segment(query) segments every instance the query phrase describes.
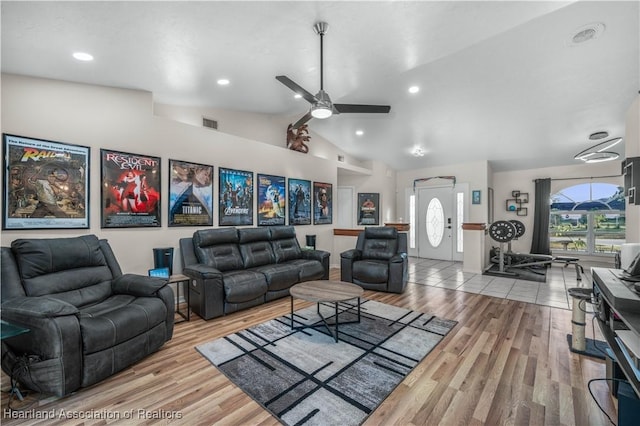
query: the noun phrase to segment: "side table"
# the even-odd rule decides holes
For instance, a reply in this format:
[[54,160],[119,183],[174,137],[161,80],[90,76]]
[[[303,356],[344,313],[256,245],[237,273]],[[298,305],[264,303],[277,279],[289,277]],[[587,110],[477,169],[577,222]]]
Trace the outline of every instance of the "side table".
[[[168,282],[176,284],[176,313],[183,317],[185,321],[190,321],[190,315],[191,311],[190,302],[190,292],[189,290],[190,278],[182,274],[176,274],[170,276]],[[181,311],[179,307],[180,301],[180,289],[182,285],[182,290],[186,303],[187,307],[186,312]]]

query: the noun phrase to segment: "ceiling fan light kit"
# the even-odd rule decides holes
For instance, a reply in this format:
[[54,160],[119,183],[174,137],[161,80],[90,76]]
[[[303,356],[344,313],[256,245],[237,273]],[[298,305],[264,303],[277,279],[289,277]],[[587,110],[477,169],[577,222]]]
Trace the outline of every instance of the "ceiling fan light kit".
[[320,37],[320,89],[315,96],[284,75],[276,76],[276,79],[293,91],[298,94],[311,104],[310,111],[291,126],[296,129],[313,118],[324,119],[343,113],[389,113],[391,106],[385,105],[337,104],[332,102],[328,94],[324,91],[323,84],[323,38],[329,25],[325,22],[318,22],[313,25],[314,30]]

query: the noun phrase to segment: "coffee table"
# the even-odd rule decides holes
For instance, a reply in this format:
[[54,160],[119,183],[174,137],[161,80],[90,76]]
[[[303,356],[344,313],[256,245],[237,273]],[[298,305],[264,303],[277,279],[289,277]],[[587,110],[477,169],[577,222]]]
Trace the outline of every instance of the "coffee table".
[[[340,324],[360,323],[360,299],[363,293],[363,289],[357,285],[350,283],[338,281],[318,280],[300,283],[295,285],[290,288],[291,303],[291,329],[296,330],[325,326],[337,343],[338,341],[338,329]],[[317,312],[322,320],[322,324],[318,324],[294,327],[294,298],[317,303]],[[357,320],[353,321],[339,322],[338,315],[338,303],[356,298],[358,299],[357,308]],[[333,331],[326,319],[320,312],[320,303],[333,303],[335,308],[335,318],[334,329]]]

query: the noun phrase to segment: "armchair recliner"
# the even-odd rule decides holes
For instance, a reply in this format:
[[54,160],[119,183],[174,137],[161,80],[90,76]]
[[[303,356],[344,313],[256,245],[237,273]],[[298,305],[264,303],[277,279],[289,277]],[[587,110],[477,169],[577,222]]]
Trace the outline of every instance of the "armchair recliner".
[[[3,320],[28,328],[30,332],[2,341],[2,368],[9,376],[19,370],[20,375],[16,379],[27,388],[40,392],[64,396],[78,389],[98,382],[134,363],[157,350],[172,337],[174,322],[174,295],[166,280],[131,274],[123,274],[107,241],[98,239],[94,234],[71,238],[33,239],[19,239],[12,242],[11,247],[2,247],[1,284],[1,316]],[[17,365],[23,365],[28,358],[28,368],[15,369]]]
[[407,233],[399,233],[395,227],[368,227],[358,235],[356,248],[341,253],[341,280],[357,284],[366,289],[398,293],[404,292],[408,279]]

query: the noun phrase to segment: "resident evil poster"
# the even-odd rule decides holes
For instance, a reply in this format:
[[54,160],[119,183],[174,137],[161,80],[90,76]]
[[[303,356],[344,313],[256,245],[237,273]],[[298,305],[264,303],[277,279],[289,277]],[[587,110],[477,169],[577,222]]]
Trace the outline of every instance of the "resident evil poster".
[[258,198],[258,225],[262,226],[285,225],[286,212],[286,193],[285,178],[280,176],[275,176],[263,174],[257,174]]
[[88,184],[90,148],[51,141],[4,134],[4,185],[3,202],[4,206],[3,229],[47,229],[70,228],[89,228],[89,188]]
[[169,226],[213,226],[213,166],[170,159],[169,164],[170,173],[169,188]]
[[313,182],[314,200],[314,224],[332,224],[332,184],[317,182]]
[[102,202],[101,209],[101,228],[132,227],[161,227],[160,208],[160,158],[101,149]]
[[295,179],[288,179],[289,209],[289,225],[311,225],[311,182],[307,180]]
[[219,226],[253,225],[253,172],[223,168],[219,168]]

